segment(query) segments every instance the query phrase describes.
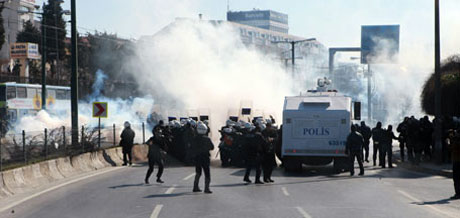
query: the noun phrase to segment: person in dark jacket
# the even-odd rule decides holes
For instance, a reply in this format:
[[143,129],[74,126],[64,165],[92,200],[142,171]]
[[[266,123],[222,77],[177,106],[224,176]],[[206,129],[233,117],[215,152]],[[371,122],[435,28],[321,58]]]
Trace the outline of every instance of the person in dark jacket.
[[122,146],[123,160],[123,166],[125,166],[128,164],[128,160],[126,159],[129,159],[129,165],[132,165],[132,150],[135,133],[131,128],[130,124],[127,120],[124,124],[124,128],[125,127],[120,136],[121,140],[120,141],[120,145]]
[[210,138],[206,135],[208,131],[207,126],[203,123],[199,123],[197,126],[197,135],[193,139],[192,148],[194,155],[195,169],[196,173],[195,177],[194,182],[193,192],[201,192],[199,185],[199,180],[203,170],[205,177],[205,187],[204,192],[209,194],[213,192],[210,189],[211,176],[210,175],[210,151],[214,149],[214,146]]
[[260,180],[261,170],[261,165],[263,158],[263,148],[265,143],[266,143],[261,133],[255,131],[255,127],[250,123],[246,123],[245,125],[247,133],[244,135],[245,139],[245,145],[244,145],[246,156],[246,171],[244,177],[244,181],[248,183],[253,182],[249,178],[251,169],[255,167],[256,173],[255,180],[255,184],[265,184]]
[[262,165],[263,173],[263,181],[267,183],[271,182],[275,182],[271,178],[272,173],[275,166],[276,166],[275,149],[275,145],[277,138],[277,130],[272,127],[271,123],[267,123],[266,126],[263,124],[260,125],[261,132],[264,137],[266,141],[264,149],[264,153]]
[[151,175],[153,173],[155,162],[158,166],[157,178],[156,182],[159,183],[164,183],[161,179],[162,173],[163,175],[164,165],[165,151],[167,150],[163,135],[162,134],[161,129],[157,129],[154,131],[154,135],[145,143],[149,146],[148,155],[148,159],[149,167],[146,174],[145,181],[146,184],[149,184],[149,179]]
[[[382,127],[382,123],[380,122],[378,122],[375,128],[372,129],[373,148],[373,165],[376,166],[376,161],[378,152],[381,152],[381,144],[384,134],[384,130],[380,127]],[[383,165],[381,163],[381,160],[379,160],[379,165]]]
[[358,132],[356,126],[352,124],[351,128],[351,132],[348,136],[346,142],[346,149],[345,151],[348,156],[349,154],[350,162],[350,175],[353,176],[354,174],[354,167],[355,157],[357,160],[360,168],[360,172],[359,175],[364,175],[364,169],[362,159],[362,150],[364,143],[364,139],[362,135]]
[[372,133],[370,127],[366,125],[364,121],[362,121],[358,132],[363,136],[364,140],[364,145],[363,147],[364,151],[364,155],[363,159],[367,162],[369,162],[368,158],[369,156],[369,149],[370,139],[372,135]]
[[404,162],[405,156],[405,146],[407,149],[407,134],[408,122],[409,118],[407,117],[405,117],[403,122],[399,124],[397,128],[397,132],[399,132],[398,141],[399,141],[400,153],[401,162]]
[[449,140],[450,142],[448,147],[451,153],[452,164],[453,176],[455,195],[451,197],[452,200],[459,199],[460,199],[460,134],[459,129],[455,131],[451,130],[449,136]]
[[388,130],[384,130],[384,136],[381,145],[382,151],[380,154],[381,163],[382,168],[386,168],[386,156],[388,159],[388,164],[389,168],[393,168],[392,163],[392,145],[393,139],[398,139],[394,134],[392,130],[392,125],[389,125],[387,129]]

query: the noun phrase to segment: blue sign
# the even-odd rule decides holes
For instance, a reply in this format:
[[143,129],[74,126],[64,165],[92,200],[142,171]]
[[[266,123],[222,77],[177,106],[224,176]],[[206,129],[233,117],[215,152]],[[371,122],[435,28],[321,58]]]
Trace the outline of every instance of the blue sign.
[[361,64],[376,63],[391,63],[396,61],[399,50],[399,45],[400,25],[379,25],[375,26],[362,26],[361,35]]

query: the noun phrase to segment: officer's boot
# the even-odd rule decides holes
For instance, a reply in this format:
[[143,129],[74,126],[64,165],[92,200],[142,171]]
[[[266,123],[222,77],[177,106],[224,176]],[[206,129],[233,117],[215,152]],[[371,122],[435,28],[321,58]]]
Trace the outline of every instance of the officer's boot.
[[212,192],[209,187],[210,185],[210,178],[205,178],[205,188],[204,193],[211,194]]
[[203,191],[199,188],[199,181],[200,175],[196,174],[194,182],[194,185],[193,192],[199,192]]

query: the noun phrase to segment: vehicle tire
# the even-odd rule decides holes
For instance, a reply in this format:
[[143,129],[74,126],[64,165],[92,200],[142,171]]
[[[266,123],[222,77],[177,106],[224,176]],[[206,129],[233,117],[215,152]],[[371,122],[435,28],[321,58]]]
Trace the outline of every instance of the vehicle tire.
[[283,165],[285,169],[285,171],[290,172],[297,172],[301,171],[302,167],[302,163],[300,161],[290,158],[284,158]]
[[347,157],[335,157],[334,160],[333,164],[334,170],[335,173],[339,173],[347,171],[349,171],[349,161]]

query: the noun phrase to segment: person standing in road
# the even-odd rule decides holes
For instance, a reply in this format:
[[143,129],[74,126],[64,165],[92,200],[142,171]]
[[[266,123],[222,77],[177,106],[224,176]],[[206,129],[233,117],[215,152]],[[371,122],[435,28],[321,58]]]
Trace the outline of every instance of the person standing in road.
[[277,130],[272,127],[271,123],[267,123],[266,126],[263,124],[260,125],[261,132],[264,137],[266,141],[264,149],[264,153],[262,166],[263,172],[263,181],[266,183],[275,182],[271,178],[272,173],[275,166],[276,166],[275,149],[275,143],[277,139]]
[[[378,122],[375,128],[372,129],[373,148],[373,165],[376,166],[377,153],[381,152],[381,144],[383,137],[384,134],[383,133],[384,130],[381,128],[382,124],[381,122]],[[379,165],[381,165],[381,160],[379,160]]]
[[345,152],[348,156],[349,154],[350,162],[350,175],[353,176],[354,174],[354,167],[355,157],[357,160],[360,168],[360,172],[359,175],[364,175],[364,169],[362,159],[362,148],[364,144],[364,139],[362,135],[358,132],[356,126],[352,124],[351,128],[351,132],[348,136],[346,142],[346,147]]
[[398,138],[400,150],[400,154],[401,162],[404,162],[405,156],[405,152],[404,150],[406,146],[407,148],[407,127],[409,118],[407,117],[405,117],[403,122],[399,124],[397,128],[397,132],[399,132],[399,136]]
[[193,139],[192,145],[192,149],[194,154],[195,170],[196,174],[195,176],[194,183],[193,192],[201,192],[199,185],[199,180],[203,170],[205,177],[205,186],[204,193],[211,194],[212,192],[210,189],[211,176],[210,175],[210,151],[214,149],[214,146],[210,138],[206,135],[208,131],[207,126],[203,123],[199,123],[196,130],[197,134]]
[[164,163],[165,151],[167,150],[166,145],[164,140],[164,136],[162,136],[162,132],[160,128],[154,130],[154,135],[145,143],[149,146],[148,155],[148,161],[149,167],[146,174],[145,181],[146,184],[149,184],[149,179],[154,169],[155,162],[158,166],[157,178],[156,182],[159,183],[164,183],[161,179],[161,177],[163,173],[164,167]]
[[358,132],[360,132],[364,139],[364,144],[363,149],[365,153],[363,159],[364,160],[368,163],[369,163],[368,156],[369,158],[369,149],[370,139],[372,135],[372,133],[370,127],[367,126],[364,121],[361,121],[361,125]]
[[451,197],[452,200],[456,199],[460,199],[460,134],[459,130],[455,130],[457,131],[451,131],[450,136],[450,141],[449,148],[451,152],[452,165],[453,175],[453,179],[455,191],[455,195]]
[[381,163],[382,168],[386,168],[386,156],[388,160],[388,164],[389,168],[393,168],[392,161],[392,145],[393,139],[398,139],[394,134],[392,130],[392,125],[389,125],[387,129],[388,130],[384,130],[384,136],[381,145],[382,153],[381,151],[380,156]]
[[255,180],[255,184],[265,184],[260,180],[261,172],[261,165],[263,157],[263,149],[265,141],[263,138],[262,134],[255,131],[255,127],[250,123],[246,123],[245,128],[246,134],[244,135],[245,139],[245,143],[244,147],[246,155],[246,171],[244,177],[244,181],[248,183],[253,182],[249,178],[251,169],[255,168],[256,172]]
[[122,146],[123,158],[123,166],[126,166],[128,163],[128,158],[129,160],[129,165],[132,165],[132,150],[135,133],[131,128],[131,126],[129,122],[127,120],[124,124],[124,128],[125,127],[120,136],[121,140],[120,141],[120,145]]

